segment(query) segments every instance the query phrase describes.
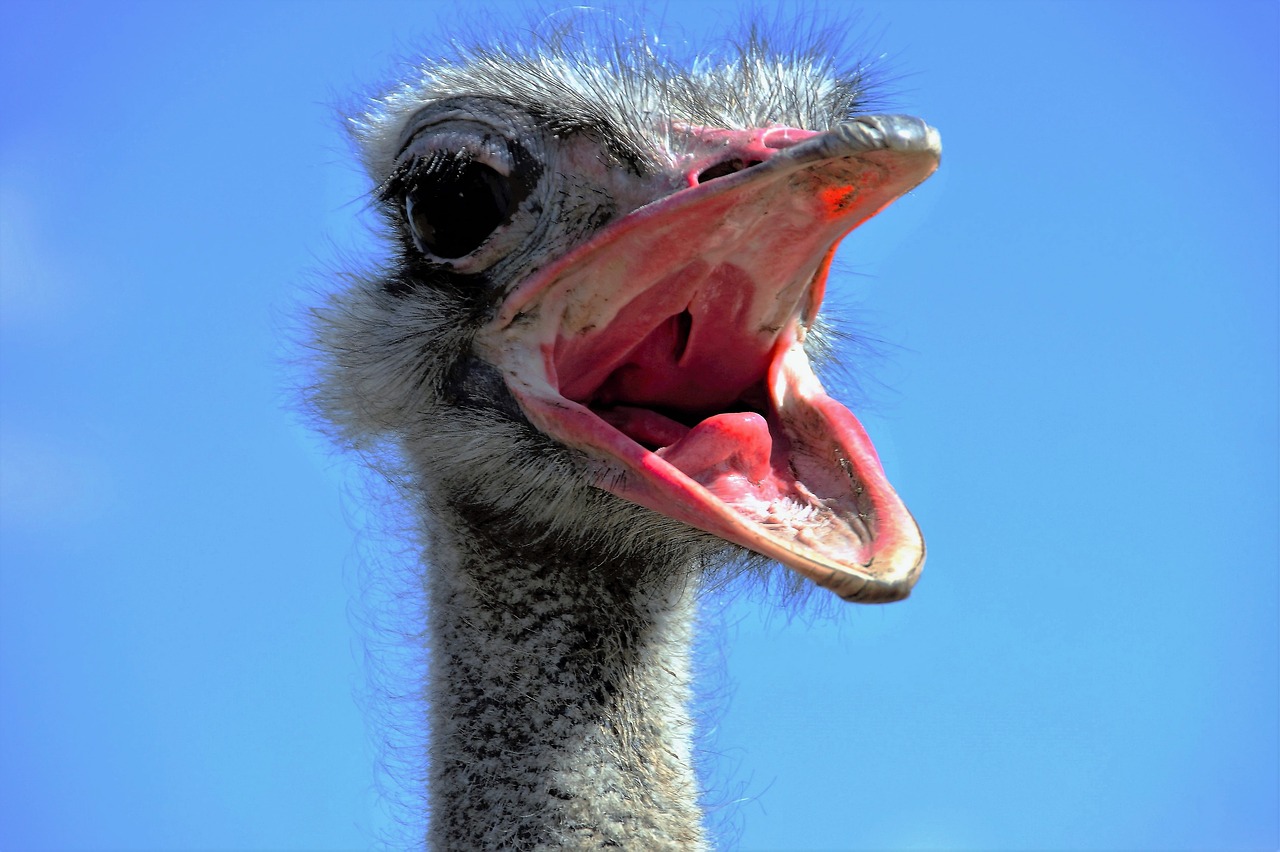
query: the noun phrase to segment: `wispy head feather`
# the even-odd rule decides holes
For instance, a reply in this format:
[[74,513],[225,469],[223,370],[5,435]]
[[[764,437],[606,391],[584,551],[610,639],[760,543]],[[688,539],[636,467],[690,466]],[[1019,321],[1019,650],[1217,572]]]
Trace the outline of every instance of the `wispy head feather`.
[[613,14],[578,8],[508,30],[503,36],[452,41],[446,53],[416,64],[408,80],[378,97],[351,122],[370,175],[379,182],[391,173],[403,130],[426,104],[450,97],[502,98],[531,112],[555,133],[596,132],[620,160],[643,167],[666,154],[672,122],[735,129],[776,125],[823,130],[865,111],[874,101],[868,90],[870,61],[851,57],[846,28],[837,29],[809,16],[765,23],[757,16],[740,24],[740,34],[701,54],[640,24],[629,24]]

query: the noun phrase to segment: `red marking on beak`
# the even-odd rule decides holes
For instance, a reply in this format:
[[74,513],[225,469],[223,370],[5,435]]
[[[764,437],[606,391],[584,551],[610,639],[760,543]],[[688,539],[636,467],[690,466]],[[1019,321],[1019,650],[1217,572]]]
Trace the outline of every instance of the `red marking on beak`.
[[826,210],[828,218],[836,218],[841,216],[855,196],[854,187],[846,185],[825,188],[819,192],[819,196]]

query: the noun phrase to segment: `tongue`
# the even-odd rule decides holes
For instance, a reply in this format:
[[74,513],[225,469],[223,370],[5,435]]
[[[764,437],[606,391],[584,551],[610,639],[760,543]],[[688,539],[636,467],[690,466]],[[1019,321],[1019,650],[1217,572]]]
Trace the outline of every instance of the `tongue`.
[[778,489],[770,484],[777,480],[772,468],[775,441],[765,417],[752,411],[729,412],[710,416],[691,428],[655,411],[629,406],[618,406],[595,412],[603,419],[638,443],[654,449],[654,454],[705,488],[727,504],[753,503],[776,496]]
[[772,441],[765,418],[755,412],[736,412],[716,415],[702,421],[677,442],[657,452],[658,456],[707,489],[724,502],[732,505],[753,494],[758,494],[762,485],[770,478]]

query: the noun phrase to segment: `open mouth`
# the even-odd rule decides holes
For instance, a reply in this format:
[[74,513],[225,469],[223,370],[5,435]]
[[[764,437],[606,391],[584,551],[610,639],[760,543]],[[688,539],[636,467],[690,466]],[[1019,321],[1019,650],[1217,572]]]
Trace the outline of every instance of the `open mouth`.
[[516,289],[477,340],[535,426],[592,458],[598,487],[768,556],[849,600],[876,602],[905,598],[923,566],[924,545],[914,521],[885,478],[874,448],[852,412],[828,396],[811,369],[803,344],[822,299],[830,258],[840,238],[932,173],[941,155],[937,132],[916,118],[862,117],[822,134],[792,131],[797,141],[740,150],[737,159],[696,173],[687,188],[636,210]]

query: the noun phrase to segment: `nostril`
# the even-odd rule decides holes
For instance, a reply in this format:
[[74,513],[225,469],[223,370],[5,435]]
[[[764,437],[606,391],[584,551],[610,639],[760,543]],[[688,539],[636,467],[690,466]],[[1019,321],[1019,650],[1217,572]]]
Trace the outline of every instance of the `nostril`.
[[763,162],[759,159],[746,159],[738,157],[723,161],[708,167],[697,175],[697,183],[703,183],[735,173]]

